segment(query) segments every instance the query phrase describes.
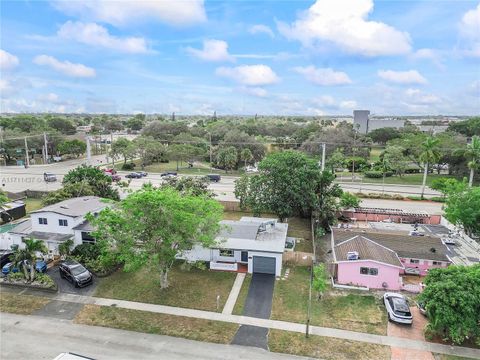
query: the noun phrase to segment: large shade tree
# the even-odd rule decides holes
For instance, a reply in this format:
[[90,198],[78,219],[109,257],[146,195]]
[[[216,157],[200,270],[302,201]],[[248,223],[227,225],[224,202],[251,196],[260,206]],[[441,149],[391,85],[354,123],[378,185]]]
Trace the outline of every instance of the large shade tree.
[[115,208],[107,208],[101,211],[97,217],[88,217],[92,224],[97,229],[92,233],[99,243],[107,244],[117,252],[119,260],[123,262],[125,271],[133,271],[147,265],[153,266],[159,273],[160,284],[161,288],[167,288],[169,284],[168,274],[176,259],[177,255],[191,249],[196,243],[207,248],[214,244],[216,236],[220,228],[219,222],[222,217],[222,206],[216,201],[206,197],[183,194],[170,187],[158,189],[151,187],[146,187],[130,195]]
[[447,200],[445,206],[445,217],[451,222],[456,225],[463,227],[466,233],[472,235],[480,236],[480,187],[474,187],[465,189],[465,185],[462,187],[460,182],[459,184],[447,190]]
[[[115,200],[119,200],[119,195],[118,190],[112,187],[112,179],[101,170],[92,166],[82,165],[69,171],[65,176],[63,180],[63,185],[72,184],[88,184],[95,196]],[[78,192],[83,194],[83,191]]]
[[460,344],[468,339],[474,339],[480,346],[480,265],[472,266],[450,266],[444,269],[434,269],[430,270],[424,282],[426,286],[424,290],[420,295],[420,300],[424,302],[429,321],[427,327],[427,331],[433,335],[437,335],[456,344]]

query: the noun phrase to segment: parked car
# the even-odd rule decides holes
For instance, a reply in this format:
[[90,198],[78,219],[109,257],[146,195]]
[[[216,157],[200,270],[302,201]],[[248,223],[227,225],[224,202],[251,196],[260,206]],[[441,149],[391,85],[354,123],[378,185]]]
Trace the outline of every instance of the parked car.
[[133,173],[130,173],[126,175],[125,176],[125,177],[131,179],[136,178],[140,178],[143,176],[141,175],[140,174],[136,172],[131,172]]
[[173,171],[169,171],[161,173],[160,177],[161,176],[162,177],[166,177],[177,176],[177,172]]
[[149,174],[147,172],[143,171],[138,171],[137,173],[141,175],[141,177],[145,177]]
[[114,175],[118,172],[114,169],[112,168],[107,168],[103,170],[105,171],[103,172],[109,173],[113,175]]
[[209,174],[205,176],[207,177],[205,178],[207,178],[212,182],[219,182],[221,180],[221,176],[217,174]]
[[90,285],[93,281],[93,276],[84,266],[77,262],[73,260],[66,260],[59,265],[59,270],[61,278],[67,279],[69,281],[76,287],[84,287]]
[[107,172],[105,172],[105,176],[106,175],[111,178],[113,182],[117,182],[121,180],[121,176],[116,174],[112,174]]
[[13,262],[10,262],[6,264],[2,267],[2,274],[7,275],[11,272],[14,273],[16,273],[20,270],[16,267],[15,267]]
[[400,294],[387,292],[383,295],[384,303],[386,308],[388,320],[394,322],[405,324],[412,324],[413,320],[413,317],[410,311],[409,305],[407,300],[404,296]]
[[13,254],[13,252],[9,250],[3,250],[1,251],[0,252],[0,267],[2,267],[8,263],[11,262],[11,258],[10,258]]
[[422,315],[427,316],[426,307],[425,309],[425,304],[422,302],[416,302],[417,308],[418,306],[419,311]]
[[46,172],[42,175],[44,176],[44,181],[47,182],[56,182],[57,180],[56,175],[52,173],[48,172]]

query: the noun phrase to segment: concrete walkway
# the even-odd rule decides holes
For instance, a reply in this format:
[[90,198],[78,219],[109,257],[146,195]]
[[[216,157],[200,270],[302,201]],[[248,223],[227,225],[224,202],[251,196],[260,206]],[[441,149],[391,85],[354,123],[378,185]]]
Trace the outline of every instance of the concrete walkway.
[[[103,306],[115,306],[119,308],[123,308],[143,311],[218,321],[268,328],[300,333],[305,333],[306,329],[305,324],[295,323],[283,321],[257,318],[212,312],[199,310],[136,302],[76,295],[70,294],[58,294],[52,299],[63,301],[67,301],[86,304],[91,304]],[[310,334],[315,335],[383,345],[450,355],[461,356],[476,359],[480,359],[480,350],[471,348],[459,347],[389,336],[385,336],[324,327],[310,326]]]
[[235,305],[239,295],[242,286],[245,279],[246,275],[245,273],[237,273],[237,275],[231,290],[222,312],[224,314],[232,314]]

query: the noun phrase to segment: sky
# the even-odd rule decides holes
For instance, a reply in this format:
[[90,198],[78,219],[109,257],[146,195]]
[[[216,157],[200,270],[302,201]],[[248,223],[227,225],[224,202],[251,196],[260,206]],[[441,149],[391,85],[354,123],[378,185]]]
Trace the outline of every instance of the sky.
[[186,115],[234,114],[285,115],[351,115],[354,109],[367,109],[378,115],[480,115],[480,2],[476,1],[394,1],[350,0],[284,1],[213,1],[191,0],[128,1],[94,0],[70,1],[9,1],[1,0],[0,71],[1,112],[118,113],[154,113]]

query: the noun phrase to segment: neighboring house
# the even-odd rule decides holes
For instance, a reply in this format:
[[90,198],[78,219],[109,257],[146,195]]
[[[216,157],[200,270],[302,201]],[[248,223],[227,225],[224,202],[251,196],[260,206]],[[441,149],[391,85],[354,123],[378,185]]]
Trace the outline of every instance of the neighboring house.
[[1,220],[5,223],[13,221],[21,218],[26,215],[26,207],[24,202],[20,201],[14,201],[5,203],[0,206],[0,216]]
[[89,213],[95,214],[109,205],[100,198],[93,196],[86,196],[66,200],[43,208],[35,211],[31,213],[30,219],[24,221],[9,231],[11,245],[16,244],[23,247],[23,238],[33,238],[43,240],[49,250],[49,254],[58,255],[58,246],[63,242],[71,238],[74,242],[74,246],[78,245],[84,242],[92,242],[93,240],[90,235],[91,229],[84,217]]
[[402,274],[414,274],[425,276],[430,268],[447,267],[451,262],[448,253],[448,249],[442,242],[440,238],[432,236],[411,236],[403,234],[397,234],[357,230],[333,229],[331,235],[331,242],[334,267],[334,278],[338,284],[358,286],[380,289],[399,290],[402,286]]
[[260,218],[252,217],[243,217],[238,221],[233,221],[227,220],[221,221],[222,228],[216,240],[216,244],[210,248],[205,248],[200,246],[196,246],[191,250],[179,255],[179,257],[188,261],[206,261],[210,262],[210,269],[217,270],[240,271],[251,273],[261,273],[272,274],[280,277],[282,269],[282,256],[285,249],[285,245],[287,236],[288,224],[280,223],[275,219]]

